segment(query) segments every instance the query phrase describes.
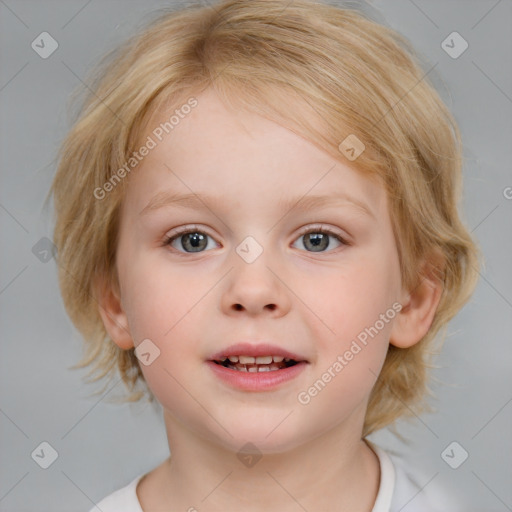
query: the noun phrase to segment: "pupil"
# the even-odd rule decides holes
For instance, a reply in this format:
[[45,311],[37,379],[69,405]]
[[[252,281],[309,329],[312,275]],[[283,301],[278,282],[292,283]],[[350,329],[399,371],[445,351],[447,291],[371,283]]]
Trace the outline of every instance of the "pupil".
[[198,247],[199,241],[201,237],[197,234],[193,234],[191,238],[191,242],[194,247]]
[[206,237],[200,233],[190,233],[182,236],[182,244],[184,248],[190,250],[190,252],[199,252],[197,251],[205,248],[205,243]]
[[311,236],[313,245],[318,246],[321,242],[321,238],[322,240],[323,235],[315,234]]
[[[327,248],[329,244],[329,241],[328,236],[322,233],[312,233],[307,235],[307,239],[310,245],[314,248],[319,248],[322,250]],[[309,244],[305,244],[306,246]],[[317,252],[319,251],[314,251]]]

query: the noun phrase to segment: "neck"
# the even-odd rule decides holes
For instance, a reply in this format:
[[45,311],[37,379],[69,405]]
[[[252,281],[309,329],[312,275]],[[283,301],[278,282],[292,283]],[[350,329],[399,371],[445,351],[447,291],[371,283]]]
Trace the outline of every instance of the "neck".
[[173,455],[157,468],[158,476],[154,480],[152,495],[162,496],[159,505],[178,510],[231,510],[240,509],[249,512],[265,510],[285,512],[303,509],[310,511],[371,511],[378,491],[380,474],[378,458],[361,437],[362,424],[357,432],[353,425],[342,425],[300,445],[279,453],[265,453],[258,459],[244,459],[245,463],[238,458],[236,451],[223,447],[220,443],[197,435],[184,427],[166,412],[164,412],[169,443]]

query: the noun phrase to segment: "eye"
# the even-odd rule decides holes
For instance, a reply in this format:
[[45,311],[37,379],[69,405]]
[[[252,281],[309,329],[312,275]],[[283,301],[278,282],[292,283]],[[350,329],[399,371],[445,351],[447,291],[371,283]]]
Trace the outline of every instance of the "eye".
[[333,231],[325,228],[322,226],[304,229],[297,240],[302,242],[303,247],[305,247],[308,252],[326,252],[326,249],[332,246],[330,239],[335,239],[334,244],[336,248],[342,245],[350,245],[340,235]]
[[[219,246],[208,234],[195,227],[191,228],[184,228],[175,233],[164,240],[164,245],[172,247],[181,253],[194,253],[203,252],[207,249],[211,249]],[[306,228],[301,232],[297,241],[301,241],[304,248],[309,252],[329,252],[325,249],[332,248],[336,248],[343,245],[351,245],[338,234],[322,226]],[[334,244],[330,241],[334,238]],[[208,243],[210,239],[213,243]]]
[[[179,252],[192,253],[202,252],[207,248],[212,248],[208,243],[208,239],[214,240],[209,235],[195,228],[185,228],[174,234],[174,235],[167,237],[164,241],[164,245],[169,245]],[[216,245],[214,242],[214,248]]]

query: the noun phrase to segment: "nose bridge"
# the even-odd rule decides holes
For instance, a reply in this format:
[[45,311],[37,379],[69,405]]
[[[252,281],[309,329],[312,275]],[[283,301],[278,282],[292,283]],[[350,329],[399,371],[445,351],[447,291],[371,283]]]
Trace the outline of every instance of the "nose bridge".
[[[267,241],[269,237],[265,238],[266,251],[262,244],[253,236],[249,235],[242,240],[238,245],[235,250],[237,254],[246,264],[250,265],[257,261],[265,251],[266,255],[270,252]],[[259,237],[261,241],[261,234]]]

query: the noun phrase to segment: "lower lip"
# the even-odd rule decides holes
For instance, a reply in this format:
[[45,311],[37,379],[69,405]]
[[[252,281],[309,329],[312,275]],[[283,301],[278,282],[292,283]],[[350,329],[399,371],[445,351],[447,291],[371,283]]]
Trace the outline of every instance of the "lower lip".
[[226,383],[233,387],[246,391],[265,391],[274,389],[285,382],[289,381],[298,376],[305,368],[308,363],[302,362],[296,364],[290,367],[278,370],[262,372],[246,372],[230,369],[211,361],[207,361],[207,364],[212,370],[215,375]]

